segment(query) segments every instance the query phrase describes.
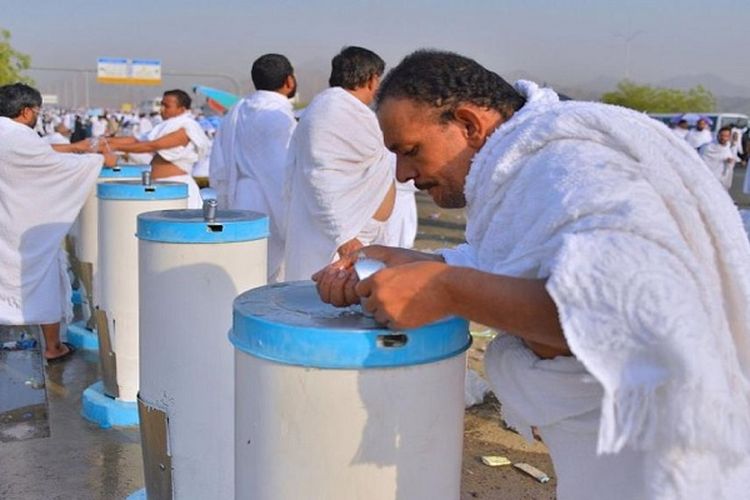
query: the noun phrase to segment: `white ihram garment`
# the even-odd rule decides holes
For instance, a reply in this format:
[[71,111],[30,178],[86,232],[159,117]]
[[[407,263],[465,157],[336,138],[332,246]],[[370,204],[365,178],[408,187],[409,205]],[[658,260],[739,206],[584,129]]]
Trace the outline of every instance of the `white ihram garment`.
[[244,98],[232,108],[222,121],[215,139],[211,156],[209,177],[211,186],[216,189],[219,207],[255,211],[269,215],[270,236],[268,242],[268,282],[280,281],[284,247],[284,220],[283,185],[287,153],[291,136],[296,126],[292,105],[288,98],[276,92],[268,91],[257,91]]
[[733,499],[746,497],[750,476],[750,383],[750,247],[735,206],[691,147],[649,117],[622,108],[583,102],[559,102],[555,93],[528,82],[517,82],[517,88],[528,97],[526,105],[492,135],[473,160],[465,189],[467,200],[467,244],[443,253],[449,264],[471,266],[490,273],[533,279],[547,279],[546,287],[556,305],[564,335],[575,358],[538,359],[516,338],[501,335],[486,352],[485,365],[508,422],[528,437],[534,425],[549,444],[558,479],[558,499]]
[[702,146],[709,143],[713,141],[713,137],[711,131],[708,129],[699,130],[695,129],[691,129],[688,133],[685,138],[686,140],[693,148],[698,149]]
[[335,259],[337,250],[345,242],[357,237],[364,245],[386,242],[386,224],[372,219],[395,179],[395,158],[384,146],[382,133],[374,113],[358,99],[340,87],[332,87],[317,95],[305,111],[292,137],[289,150],[285,184],[285,201],[287,208],[287,222],[285,244],[285,280],[306,280],[314,273]]
[[418,216],[415,195],[417,191],[413,181],[409,181],[405,183],[396,182],[396,197],[393,211],[387,222],[387,245],[405,248],[412,248],[416,237],[418,225]]
[[700,156],[714,175],[728,191],[731,187],[733,176],[735,159],[736,157],[729,144],[722,145],[715,141],[701,147],[699,151]]
[[0,324],[42,324],[58,322],[70,314],[70,285],[66,271],[66,261],[61,243],[94,186],[103,162],[103,156],[96,154],[81,155],[57,153],[30,128],[8,118],[0,117],[0,270]]
[[206,155],[210,142],[204,131],[188,111],[178,116],[170,118],[158,124],[145,134],[139,137],[140,140],[153,141],[178,130],[184,129],[189,139],[188,145],[159,150],[157,154],[167,161],[184,171],[186,175],[158,179],[158,180],[183,182],[187,184],[189,189],[188,208],[200,208],[202,204],[199,188],[192,177],[192,172],[194,164]]

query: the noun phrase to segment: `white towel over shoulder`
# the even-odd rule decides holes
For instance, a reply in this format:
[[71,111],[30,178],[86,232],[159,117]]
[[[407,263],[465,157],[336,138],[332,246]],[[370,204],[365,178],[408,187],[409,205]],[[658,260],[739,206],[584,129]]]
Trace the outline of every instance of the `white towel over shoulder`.
[[54,323],[63,319],[68,311],[70,288],[65,267],[65,257],[61,248],[62,241],[82,207],[97,178],[103,162],[102,156],[97,154],[78,155],[57,153],[30,128],[7,118],[0,118],[0,324],[35,324]]
[[[750,462],[745,458],[750,447],[750,250],[736,207],[692,148],[659,123],[642,114],[621,108],[582,102],[559,102],[553,91],[520,81],[516,87],[528,97],[526,105],[490,137],[474,160],[465,186],[468,206],[467,245],[445,255],[448,262],[469,264],[492,273],[531,278],[548,278],[547,289],[557,305],[566,340],[578,360],[603,388],[597,447],[598,454],[635,450],[646,452],[648,498],[730,498],[750,481]],[[576,413],[568,405],[564,411],[549,408],[568,385],[540,384],[525,392],[536,397],[532,404],[521,396],[520,384],[532,384],[535,377],[505,378],[491,380],[500,399],[517,416],[516,426],[553,425],[550,415],[568,418]],[[570,404],[580,398],[580,417],[591,410],[590,395],[571,394]],[[705,482],[708,469],[722,475]],[[488,365],[498,360],[488,356]]]
[[182,114],[168,119],[160,123],[139,138],[139,140],[145,140],[152,141],[184,128],[190,142],[186,145],[167,149],[159,150],[158,154],[164,159],[182,169],[186,174],[191,175],[195,163],[205,156],[211,142],[189,111],[187,111]]
[[[324,91],[315,98],[306,110],[291,140],[286,173],[285,193],[288,210],[287,217],[285,259],[286,280],[309,279],[310,275],[332,261],[339,246],[356,237],[368,225],[395,179],[395,156],[384,147],[382,134],[374,112],[344,89],[335,86]],[[366,245],[375,241],[363,241]]]

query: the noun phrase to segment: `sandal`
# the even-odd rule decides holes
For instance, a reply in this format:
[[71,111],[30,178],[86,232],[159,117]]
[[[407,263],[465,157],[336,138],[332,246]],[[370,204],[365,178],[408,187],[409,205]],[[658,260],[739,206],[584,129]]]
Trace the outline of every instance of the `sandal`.
[[48,364],[60,362],[65,360],[69,358],[76,350],[75,346],[68,342],[62,342],[62,345],[64,345],[69,349],[66,353],[56,357],[52,358],[45,358]]

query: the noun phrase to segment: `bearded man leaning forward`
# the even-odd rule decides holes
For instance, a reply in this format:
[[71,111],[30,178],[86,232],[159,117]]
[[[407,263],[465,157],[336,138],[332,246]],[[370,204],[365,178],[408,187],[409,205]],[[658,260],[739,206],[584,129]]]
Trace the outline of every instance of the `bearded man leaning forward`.
[[637,499],[742,498],[750,481],[750,387],[747,376],[750,368],[750,249],[737,210],[691,147],[645,115],[617,107],[585,102],[560,102],[555,92],[524,80],[512,86],[474,61],[451,53],[421,51],[406,57],[383,81],[377,99],[377,112],[387,147],[396,153],[398,180],[412,180],[442,207],[467,207],[466,244],[434,255],[384,247],[365,247],[367,256],[385,261],[388,267],[359,283],[351,269],[351,256],[327,267],[314,275],[323,301],[342,306],[360,301],[378,320],[394,328],[413,328],[453,313],[494,328],[501,332],[485,353],[486,372],[503,407],[505,420],[529,439],[534,425],[549,448],[558,480],[558,499]]

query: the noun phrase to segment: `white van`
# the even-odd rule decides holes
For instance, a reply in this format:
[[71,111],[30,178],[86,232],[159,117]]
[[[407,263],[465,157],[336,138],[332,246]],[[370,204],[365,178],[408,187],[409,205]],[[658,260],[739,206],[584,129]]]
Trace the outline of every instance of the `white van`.
[[733,113],[649,113],[649,116],[662,122],[669,126],[674,124],[681,119],[687,120],[690,129],[695,128],[697,121],[702,117],[709,119],[711,132],[715,136],[719,129],[726,126],[733,128],[740,129],[743,134],[747,131],[749,119],[748,115]]

